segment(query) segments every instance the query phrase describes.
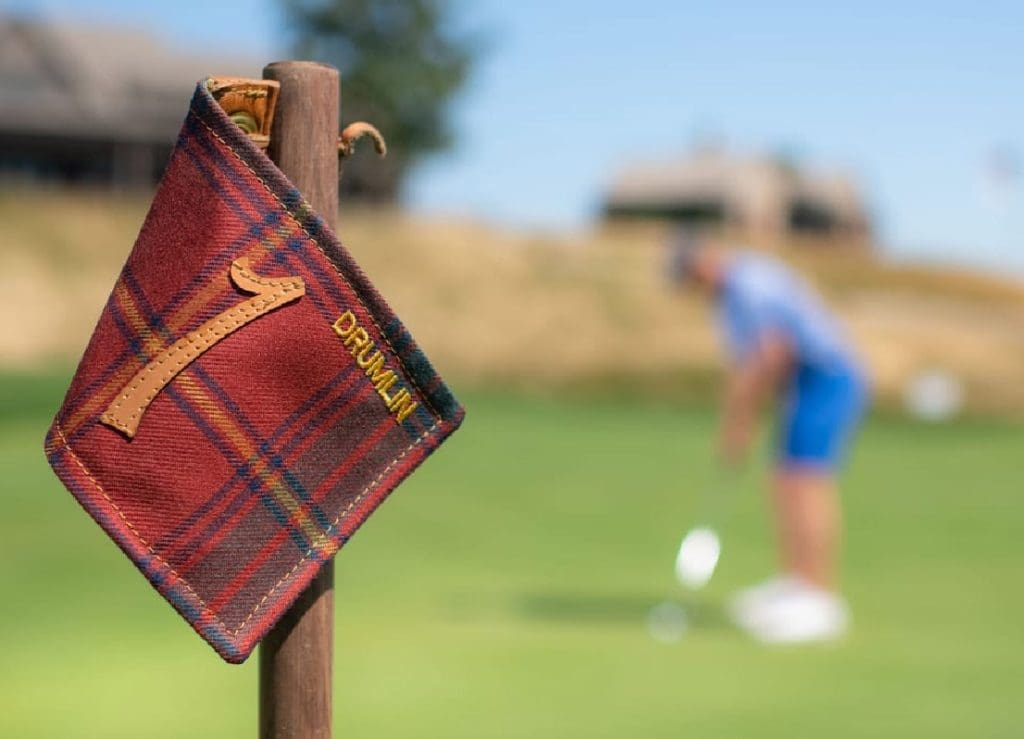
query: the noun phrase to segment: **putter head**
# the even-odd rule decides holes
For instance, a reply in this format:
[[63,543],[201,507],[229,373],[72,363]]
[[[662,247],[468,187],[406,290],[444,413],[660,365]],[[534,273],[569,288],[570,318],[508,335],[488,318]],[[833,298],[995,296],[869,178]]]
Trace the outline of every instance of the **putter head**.
[[682,585],[691,589],[698,589],[704,586],[712,576],[718,561],[721,547],[719,537],[713,529],[706,527],[699,527],[689,531],[682,540],[675,563],[676,576]]

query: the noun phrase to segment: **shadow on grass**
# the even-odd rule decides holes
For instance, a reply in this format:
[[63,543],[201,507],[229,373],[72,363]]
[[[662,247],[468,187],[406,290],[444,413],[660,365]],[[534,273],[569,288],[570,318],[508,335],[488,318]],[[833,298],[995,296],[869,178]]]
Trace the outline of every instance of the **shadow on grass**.
[[584,625],[633,625],[644,622],[654,608],[668,604],[673,605],[685,611],[689,629],[713,631],[734,629],[722,604],[695,597],[667,599],[657,594],[637,593],[617,594],[553,593],[525,594],[514,603],[515,614],[525,620]]

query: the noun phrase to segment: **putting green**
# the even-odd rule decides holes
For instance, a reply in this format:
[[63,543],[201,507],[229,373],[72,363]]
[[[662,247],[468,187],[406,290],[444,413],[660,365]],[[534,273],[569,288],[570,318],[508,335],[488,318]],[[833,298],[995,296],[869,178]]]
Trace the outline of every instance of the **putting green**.
[[[939,428],[874,418],[860,443],[844,486],[849,522],[845,580],[856,623],[850,639],[838,646],[781,650],[752,645],[724,622],[721,605],[729,590],[770,573],[771,545],[755,475],[746,479],[735,514],[724,529],[721,564],[706,592],[685,601],[673,578],[672,561],[699,486],[710,482],[709,445],[713,424],[710,412],[615,403],[571,404],[487,394],[464,397],[469,413],[465,427],[387,502],[338,558],[335,732],[340,737],[712,737],[821,736],[982,737],[1015,735],[1023,719],[1024,642],[1021,638],[1024,506],[1020,476],[1024,432],[1009,425],[973,421]],[[42,458],[41,439],[66,378],[1,381],[0,472],[4,509],[0,524],[0,655],[0,737],[218,737],[255,735],[255,658],[242,668],[225,665],[151,589],[54,479]],[[688,610],[689,631],[668,645],[651,639],[644,624],[652,605],[676,601]]]

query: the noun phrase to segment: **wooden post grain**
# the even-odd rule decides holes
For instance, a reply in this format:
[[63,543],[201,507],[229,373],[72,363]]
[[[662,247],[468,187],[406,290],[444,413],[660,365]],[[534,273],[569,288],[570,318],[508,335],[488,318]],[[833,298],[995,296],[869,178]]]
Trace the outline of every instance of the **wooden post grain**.
[[[261,739],[330,739],[332,709],[333,595],[334,568],[331,560],[261,643],[259,653],[259,723]],[[335,68],[316,63],[287,61],[270,64],[263,71],[264,78],[279,81],[281,88],[268,153],[316,211],[333,227],[336,219],[338,191],[339,74]]]

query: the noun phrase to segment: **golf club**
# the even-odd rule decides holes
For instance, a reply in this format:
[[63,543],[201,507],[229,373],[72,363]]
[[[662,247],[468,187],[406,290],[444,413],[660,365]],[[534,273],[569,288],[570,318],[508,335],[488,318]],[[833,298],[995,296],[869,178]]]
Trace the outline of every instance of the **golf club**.
[[738,471],[724,466],[719,471],[713,484],[703,486],[698,511],[699,525],[689,530],[682,539],[675,562],[676,577],[683,586],[693,590],[702,588],[710,579],[718,563],[721,551],[721,541],[717,530],[726,505],[731,499],[738,480]]

